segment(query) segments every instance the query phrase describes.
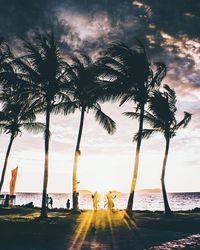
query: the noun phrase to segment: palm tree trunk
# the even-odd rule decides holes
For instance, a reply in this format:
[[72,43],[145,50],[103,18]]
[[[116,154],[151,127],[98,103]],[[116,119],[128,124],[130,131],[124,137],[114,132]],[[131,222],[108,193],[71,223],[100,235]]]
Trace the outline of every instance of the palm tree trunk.
[[169,205],[166,191],[165,186],[165,173],[167,160],[168,156],[169,148],[170,139],[168,138],[167,137],[166,142],[165,154],[164,156],[162,169],[161,180],[162,191],[164,203],[165,213],[165,215],[171,215],[172,213],[172,212]]
[[77,141],[74,157],[73,174],[73,179],[72,188],[73,192],[72,196],[73,204],[73,210],[77,211],[79,210],[78,201],[77,183],[77,170],[78,158],[80,154],[80,145],[82,133],[84,120],[85,109],[82,106],[81,114],[79,130]]
[[138,138],[136,147],[135,158],[134,166],[133,175],[131,186],[128,202],[127,207],[127,211],[130,212],[132,211],[134,198],[136,184],[138,173],[139,160],[140,152],[142,137],[143,124],[144,116],[144,104],[143,104],[140,109],[140,116],[139,125]]
[[9,143],[7,150],[5,159],[2,173],[1,177],[0,186],[0,194],[1,192],[1,191],[4,181],[6,171],[7,167],[8,160],[10,152],[14,138],[14,137],[15,136],[11,135]]
[[45,137],[45,153],[44,170],[43,187],[42,201],[41,216],[43,218],[47,218],[47,202],[46,197],[47,199],[47,193],[48,177],[48,173],[49,149],[49,142],[50,134],[49,130],[50,122],[50,103],[47,103],[46,116],[46,120]]

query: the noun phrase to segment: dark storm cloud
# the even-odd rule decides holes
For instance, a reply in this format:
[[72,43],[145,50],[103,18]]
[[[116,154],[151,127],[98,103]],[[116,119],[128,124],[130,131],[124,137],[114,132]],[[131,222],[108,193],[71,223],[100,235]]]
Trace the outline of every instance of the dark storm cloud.
[[175,37],[177,37],[182,34],[186,33],[189,37],[194,38],[198,38],[199,37],[200,27],[200,18],[199,16],[200,2],[195,0],[185,0],[165,1],[167,0],[153,1],[147,0],[143,2],[145,2],[150,5],[152,10],[154,14],[154,19],[156,26],[166,32]]
[[49,15],[51,15],[51,10],[48,5],[48,1],[45,0],[41,1],[31,1],[21,0],[17,1],[13,0],[0,0],[0,31],[6,38],[14,36],[21,36],[25,34],[30,28],[34,28],[44,23],[48,17],[47,13],[49,12]]
[[0,35],[12,42],[15,37],[24,37],[35,30],[46,30],[52,25],[62,44],[63,49],[69,52],[71,50],[81,50],[95,55],[111,41],[121,40],[131,46],[136,38],[140,39],[144,43],[147,48],[150,59],[164,61],[168,66],[169,70],[168,77],[172,83],[176,82],[178,72],[178,86],[183,84],[197,87],[199,80],[199,69],[200,63],[197,55],[200,51],[199,44],[200,19],[197,12],[200,8],[200,2],[195,0],[178,0],[170,1],[162,0],[156,1],[146,0],[142,1],[120,0],[46,0],[0,0]]

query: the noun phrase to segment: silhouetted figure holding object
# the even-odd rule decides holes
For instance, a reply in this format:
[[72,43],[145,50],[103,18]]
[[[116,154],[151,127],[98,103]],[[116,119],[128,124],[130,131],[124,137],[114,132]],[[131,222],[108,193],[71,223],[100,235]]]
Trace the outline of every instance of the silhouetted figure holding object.
[[109,191],[106,196],[107,200],[107,203],[106,204],[108,209],[110,210],[114,209],[114,205],[115,207],[113,200],[114,199],[116,198],[116,194],[113,198],[112,193],[113,192]]
[[96,210],[97,210],[98,204],[98,194],[96,191],[93,196],[92,194],[93,204],[93,209]]
[[70,199],[68,199],[66,205],[68,211],[70,208]]

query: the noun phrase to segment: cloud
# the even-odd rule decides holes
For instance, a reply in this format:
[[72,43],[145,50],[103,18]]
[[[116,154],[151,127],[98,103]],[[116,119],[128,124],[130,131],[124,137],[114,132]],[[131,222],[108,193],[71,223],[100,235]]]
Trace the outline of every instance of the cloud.
[[[131,0],[112,0],[108,1],[104,0],[99,1],[85,0],[86,1],[79,0],[75,1],[71,0],[43,0],[42,2],[38,0],[31,1],[19,0],[18,1],[12,0],[8,1],[0,0],[1,7],[0,12],[0,34],[4,36],[9,40],[11,44],[16,41],[16,37],[23,37],[30,36],[34,30],[47,30],[52,25],[60,42],[64,53],[70,53],[76,50],[85,52],[96,58],[102,50],[106,47],[108,43],[118,40],[124,41],[131,47],[136,37],[144,43],[151,61],[161,61],[165,62],[168,68],[168,73],[165,82],[170,84],[184,97],[199,89],[200,63],[199,53],[200,51],[200,39],[197,32],[200,28],[200,19],[198,13],[200,2],[193,0],[186,0],[181,5],[179,0],[169,1]],[[14,43],[20,49],[21,43]]]

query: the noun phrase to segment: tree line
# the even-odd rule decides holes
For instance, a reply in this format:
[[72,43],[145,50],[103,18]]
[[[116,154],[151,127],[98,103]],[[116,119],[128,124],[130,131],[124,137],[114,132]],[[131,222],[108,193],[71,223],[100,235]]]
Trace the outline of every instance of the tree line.
[[[117,101],[120,106],[127,102],[134,102],[135,110],[123,114],[129,118],[138,120],[138,130],[134,135],[133,139],[136,143],[136,149],[134,159],[133,174],[129,197],[126,209],[128,213],[132,212],[136,184],[138,172],[141,144],[143,139],[147,139],[156,132],[162,132],[166,142],[162,169],[161,184],[166,216],[172,214],[167,197],[165,185],[165,172],[170,143],[179,128],[187,127],[192,115],[185,111],[182,120],[177,121],[176,116],[177,109],[176,104],[176,92],[168,85],[162,85],[162,81],[167,74],[167,66],[162,62],[150,63],[145,48],[141,42],[137,41],[130,47],[121,42],[110,44],[95,61],[87,55],[82,53],[76,53],[67,55],[63,53],[53,33],[46,34],[35,34],[31,39],[21,41],[21,54],[13,53],[8,45],[4,40],[0,38],[0,101],[1,105],[0,118],[0,132],[8,134],[11,138],[7,149],[0,182],[0,193],[3,185],[9,156],[13,141],[24,130],[35,133],[44,132],[44,172],[41,211],[41,217],[47,217],[46,199],[47,195],[49,160],[49,147],[51,114],[61,114],[66,115],[71,114],[78,110],[80,111],[80,122],[74,156],[72,183],[72,192],[73,210],[79,210],[77,186],[77,175],[78,159],[81,154],[81,139],[84,126],[85,114],[92,111],[95,118],[108,133],[112,135],[116,129],[116,122],[102,111],[101,104],[110,101]],[[40,113],[45,114],[45,123],[37,122],[36,117]],[[149,126],[145,129],[144,124]]]

